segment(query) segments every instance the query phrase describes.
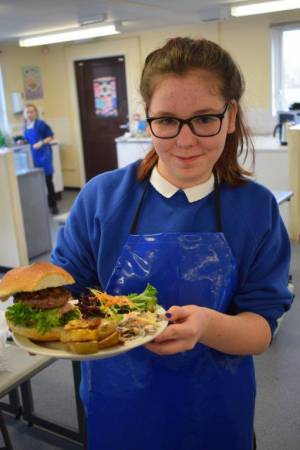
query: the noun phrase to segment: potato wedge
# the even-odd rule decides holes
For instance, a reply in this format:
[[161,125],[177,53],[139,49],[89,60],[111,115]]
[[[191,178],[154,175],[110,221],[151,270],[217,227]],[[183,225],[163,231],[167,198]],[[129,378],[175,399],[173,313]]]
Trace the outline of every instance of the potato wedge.
[[64,326],[64,330],[82,329],[97,328],[101,323],[102,319],[100,318],[95,318],[91,319],[75,319],[70,321]]
[[65,343],[70,342],[80,342],[97,340],[97,329],[77,329],[65,330],[66,329],[62,330],[60,338],[61,342]]
[[107,337],[105,339],[98,341],[98,349],[102,349],[112,347],[118,345],[120,342],[120,336],[118,332],[116,331],[115,331]]
[[103,320],[97,328],[97,338],[99,341],[104,339],[116,331],[116,327],[117,325],[115,321],[111,320]]
[[71,352],[79,354],[89,354],[96,353],[98,350],[98,341],[88,341],[84,342],[71,342],[67,343],[67,347]]

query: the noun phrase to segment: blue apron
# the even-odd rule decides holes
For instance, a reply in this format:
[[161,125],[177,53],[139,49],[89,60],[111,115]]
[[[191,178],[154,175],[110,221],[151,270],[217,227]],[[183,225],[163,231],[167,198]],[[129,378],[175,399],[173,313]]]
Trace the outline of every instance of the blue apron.
[[[194,349],[174,355],[159,356],[142,347],[110,359],[84,362],[82,366],[81,394],[87,416],[88,450],[252,450],[255,394],[255,380],[252,356],[233,356],[216,351],[198,343]],[[228,244],[221,230],[220,198],[219,187],[216,181],[215,188],[217,232],[195,233],[165,233],[149,235],[134,235],[144,196],[140,203],[131,231],[106,288],[112,295],[143,291],[149,281],[158,289],[159,302],[166,310],[173,305],[193,304],[212,308],[221,312],[227,312],[237,284],[236,264]]]
[[36,127],[36,122],[33,128],[29,128],[25,130],[25,136],[26,140],[30,143],[31,149],[31,153],[33,161],[34,167],[40,168],[44,169],[45,175],[53,175],[52,150],[51,145],[45,143],[41,148],[37,150],[33,148],[34,144],[42,140],[43,138],[40,133]]

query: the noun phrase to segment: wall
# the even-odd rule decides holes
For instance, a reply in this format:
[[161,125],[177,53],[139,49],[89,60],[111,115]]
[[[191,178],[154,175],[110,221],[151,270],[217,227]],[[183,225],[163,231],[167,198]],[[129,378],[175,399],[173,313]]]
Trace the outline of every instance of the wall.
[[78,187],[84,185],[84,177],[80,125],[73,64],[75,60],[118,55],[125,55],[127,72],[127,85],[130,117],[134,112],[142,111],[142,104],[138,94],[139,77],[145,56],[153,49],[163,44],[167,38],[179,35],[187,35],[193,37],[203,36],[216,42],[225,47],[233,56],[240,66],[244,74],[247,87],[244,104],[249,123],[254,133],[271,133],[275,120],[271,113],[270,24],[300,20],[300,12],[291,11],[285,13],[269,14],[253,17],[195,25],[187,25],[179,27],[170,27],[121,36],[117,36],[85,43],[57,45],[25,49],[12,45],[0,45],[0,62],[3,74],[9,118],[12,134],[22,125],[22,118],[12,114],[10,93],[14,91],[23,91],[22,74],[21,70],[24,65],[37,65],[41,67],[44,91],[44,98],[35,102],[41,110],[43,116],[52,126],[58,139],[62,144],[62,165],[65,186]]

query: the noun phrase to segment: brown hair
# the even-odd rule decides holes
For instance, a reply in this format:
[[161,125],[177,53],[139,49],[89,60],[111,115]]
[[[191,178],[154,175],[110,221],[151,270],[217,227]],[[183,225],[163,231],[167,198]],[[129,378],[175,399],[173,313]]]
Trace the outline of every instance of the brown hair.
[[[154,51],[147,56],[142,73],[140,85],[140,91],[145,104],[146,114],[150,106],[151,99],[158,79],[163,76],[171,74],[182,76],[193,70],[201,69],[206,70],[216,75],[219,81],[221,94],[228,103],[233,99],[237,101],[237,111],[235,132],[227,135],[224,150],[221,156],[215,165],[220,181],[224,181],[232,185],[242,185],[251,173],[240,166],[238,159],[245,149],[245,160],[251,145],[252,159],[254,164],[254,149],[244,121],[242,109],[239,103],[244,91],[244,80],[241,72],[229,53],[213,42],[205,39],[194,40],[186,37],[178,37],[169,40],[163,47]],[[152,169],[158,161],[158,156],[152,147],[141,163],[138,170],[138,179],[141,181],[148,177]]]
[[37,118],[39,118],[39,112],[37,107],[35,107],[37,106],[31,103],[27,103],[29,104],[26,104],[24,108],[24,113],[26,109],[30,107],[34,109],[36,114]]

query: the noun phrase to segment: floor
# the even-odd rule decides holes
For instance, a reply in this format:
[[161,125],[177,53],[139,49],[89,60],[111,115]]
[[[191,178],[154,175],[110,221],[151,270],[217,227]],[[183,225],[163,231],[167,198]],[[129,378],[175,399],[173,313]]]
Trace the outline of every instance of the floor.
[[[292,245],[292,272],[296,295],[292,309],[283,319],[280,329],[269,350],[264,354],[255,358],[257,382],[257,396],[255,426],[257,438],[257,450],[300,450],[300,294],[300,245]],[[59,419],[66,425],[76,427],[75,403],[70,362],[60,360],[34,377],[32,384],[35,404],[37,411],[42,413],[46,412],[49,419]],[[79,450],[80,446],[74,443],[42,431],[35,427],[29,427],[24,423],[7,416],[9,432],[14,445],[14,450]],[[77,191],[65,191],[59,206],[61,212],[66,212],[76,196]],[[59,224],[51,217],[52,240],[54,245]],[[38,260],[46,260],[48,255],[41,255]]]

